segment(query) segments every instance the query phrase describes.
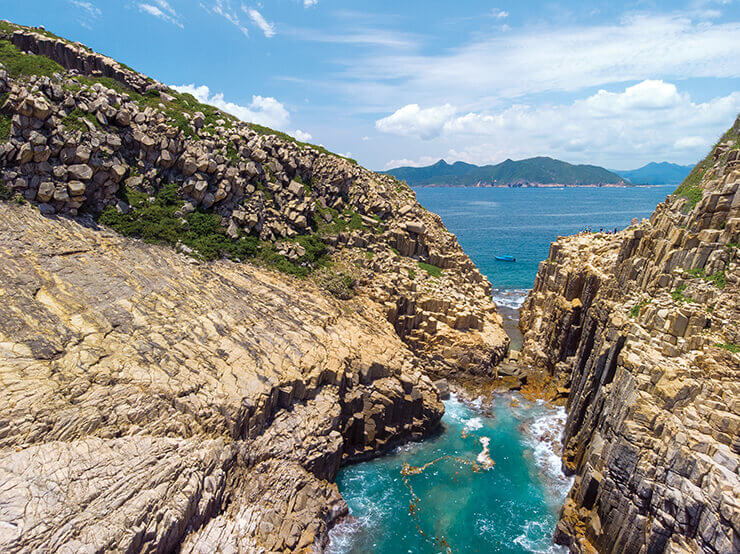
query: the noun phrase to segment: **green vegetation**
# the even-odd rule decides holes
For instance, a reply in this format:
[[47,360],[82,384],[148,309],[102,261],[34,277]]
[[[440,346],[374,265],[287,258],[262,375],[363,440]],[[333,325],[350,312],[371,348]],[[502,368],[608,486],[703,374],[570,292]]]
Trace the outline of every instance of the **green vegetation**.
[[357,165],[357,161],[353,159],[331,152],[321,146],[299,141],[295,138],[285,133],[254,123],[248,123],[249,127],[256,132],[263,135],[274,135],[283,140],[288,142],[292,142],[302,147],[312,148],[322,153],[338,157]]
[[89,113],[85,112],[78,108],[76,108],[62,119],[62,124],[67,130],[76,131],[88,132],[89,130],[88,126],[84,123],[83,119],[88,121],[101,130],[102,126],[95,116]]
[[151,243],[166,244],[172,246],[183,245],[191,250],[193,255],[204,260],[212,260],[224,257],[240,261],[251,259],[255,262],[271,266],[282,272],[302,277],[309,275],[314,268],[328,266],[329,262],[326,245],[315,235],[299,236],[292,240],[305,249],[305,254],[293,262],[277,252],[273,243],[261,242],[257,237],[241,233],[237,240],[229,237],[221,224],[221,217],[213,213],[197,211],[181,216],[179,211],[183,204],[175,184],[169,184],[160,188],[153,200],[144,192],[124,187],[119,192],[119,197],[131,206],[128,213],[121,213],[113,206],[108,206],[98,217],[99,222],[112,228],[123,235],[139,238]]
[[696,268],[686,271],[687,276],[702,278],[705,281],[712,283],[719,288],[722,289],[726,286],[726,274],[725,270],[719,271],[707,276],[704,268]]
[[10,42],[6,40],[0,40],[0,61],[5,67],[10,75],[14,77],[18,77],[31,75],[50,76],[56,73],[65,71],[60,65],[44,56],[22,53]]
[[687,286],[682,284],[675,289],[671,294],[672,299],[677,302],[681,303],[685,302],[687,303],[694,302],[693,298],[689,296],[684,294],[686,287]]
[[199,212],[193,212],[181,218],[176,213],[182,205],[174,183],[162,187],[152,202],[144,192],[123,188],[120,197],[130,205],[129,213],[121,213],[112,205],[107,207],[98,218],[99,222],[112,228],[124,235],[140,238],[151,243],[160,243],[175,246],[180,242],[195,251],[202,258],[208,260],[223,257],[242,259],[255,256],[258,252],[259,243],[256,237],[242,237],[234,241],[226,235],[218,215]]
[[457,186],[470,186],[480,182],[504,185],[527,183],[555,183],[571,185],[582,185],[606,183],[620,183],[624,180],[614,173],[603,168],[591,165],[574,165],[547,157],[536,157],[528,159],[515,161],[509,159],[497,165],[478,166],[461,162],[449,164],[442,160],[430,166],[417,168],[403,167],[389,170],[387,173],[411,186],[442,184]]
[[733,343],[716,343],[714,346],[728,351],[732,353],[740,353],[740,346]]
[[442,276],[443,271],[440,267],[427,263],[419,261],[418,264],[419,268],[427,272],[431,277],[438,278]]
[[[329,234],[366,229],[372,229],[365,225],[360,214],[350,209],[346,209],[340,214],[336,209],[330,208],[322,208],[317,200],[313,226],[320,236],[325,236]],[[332,220],[327,223],[323,216],[328,214]]]
[[[703,196],[703,190],[700,183],[713,164],[713,153],[717,146],[728,141],[735,141],[735,146],[730,150],[740,149],[740,134],[732,127],[717,141],[708,155],[701,161],[694,168],[673,194],[689,199],[688,200],[686,211],[690,210],[700,202]],[[726,162],[727,152],[722,156]],[[720,162],[724,161],[720,158]]]
[[646,305],[650,304],[651,300],[644,300],[646,301],[641,301],[631,308],[629,313],[632,318],[638,317],[642,310]]
[[5,183],[0,182],[0,200],[4,200],[5,201],[9,200],[12,196],[12,194],[10,190],[5,184]]
[[226,157],[235,164],[239,163],[240,159],[236,146],[230,141],[226,146]]
[[347,300],[353,297],[355,293],[356,280],[354,276],[344,271],[338,271],[328,268],[321,268],[316,275],[316,280],[319,285],[337,298],[343,300]]
[[408,275],[411,280],[414,280],[416,277],[416,273],[414,270],[410,269],[408,271]]
[[5,142],[10,138],[11,126],[12,122],[11,118],[4,114],[0,114],[0,142]]

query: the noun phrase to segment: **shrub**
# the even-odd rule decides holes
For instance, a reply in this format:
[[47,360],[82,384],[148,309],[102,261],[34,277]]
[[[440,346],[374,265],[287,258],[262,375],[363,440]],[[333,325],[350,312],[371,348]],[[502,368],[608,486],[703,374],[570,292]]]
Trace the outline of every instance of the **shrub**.
[[650,303],[650,299],[645,301],[641,301],[639,302],[634,306],[630,309],[630,316],[634,318],[639,316],[639,315],[644,307]]
[[356,280],[354,276],[348,273],[341,271],[337,272],[327,268],[318,271],[316,278],[319,285],[337,298],[343,300],[347,300],[353,297],[355,293]]
[[712,283],[719,288],[722,289],[726,286],[726,279],[725,270],[722,270],[710,275],[706,275],[705,269],[701,268],[695,268],[685,272],[689,276],[701,278],[703,280]]

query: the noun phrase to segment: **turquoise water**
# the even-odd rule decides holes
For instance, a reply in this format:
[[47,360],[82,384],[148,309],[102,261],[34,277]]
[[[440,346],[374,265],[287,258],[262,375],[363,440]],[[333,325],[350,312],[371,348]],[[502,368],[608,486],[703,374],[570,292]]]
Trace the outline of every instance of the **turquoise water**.
[[[550,540],[560,508],[571,482],[560,473],[558,442],[565,416],[563,409],[525,401],[512,395],[497,395],[492,405],[467,405],[454,398],[446,402],[445,431],[439,436],[399,448],[391,454],[375,460],[347,467],[340,471],[337,482],[354,518],[335,527],[331,533],[330,553],[502,552],[507,553],[558,552]],[[417,468],[445,456],[449,456],[408,477],[408,487],[401,472],[406,463]],[[487,469],[484,444],[488,447],[493,466]],[[417,497],[416,518],[410,513],[409,505]]]
[[[564,423],[564,411],[529,402],[512,395],[500,395],[492,406],[466,405],[454,399],[447,402],[443,433],[436,437],[398,449],[391,455],[341,469],[337,481],[353,517],[332,529],[329,551],[336,553],[427,553],[452,552],[558,552],[551,540],[558,513],[571,482],[560,472],[559,441]],[[547,257],[550,243],[560,235],[574,234],[589,226],[594,230],[624,228],[634,218],[648,217],[674,186],[645,188],[521,189],[474,188],[423,188],[415,190],[420,203],[438,215],[494,287],[494,298],[505,317],[515,319],[526,292],[532,286],[539,262]],[[489,469],[472,465],[484,447],[486,440],[494,466]],[[408,487],[401,472],[405,464],[418,467],[441,458],[420,473],[407,475]],[[516,263],[495,262],[494,255],[515,255]],[[418,499],[415,516],[408,511],[415,494]]]

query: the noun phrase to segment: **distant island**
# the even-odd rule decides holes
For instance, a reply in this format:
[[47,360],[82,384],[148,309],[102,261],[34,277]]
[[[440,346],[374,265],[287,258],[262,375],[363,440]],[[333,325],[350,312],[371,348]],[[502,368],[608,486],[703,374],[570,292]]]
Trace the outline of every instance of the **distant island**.
[[682,165],[666,162],[651,162],[646,165],[638,169],[630,170],[611,170],[615,173],[634,184],[663,185],[679,185],[688,175],[694,166],[690,165]]
[[449,165],[444,159],[426,167],[400,167],[385,172],[404,181],[412,187],[431,186],[521,187],[588,186],[628,186],[632,184],[616,173],[595,165],[575,165],[548,157],[536,157],[517,161],[508,159],[496,165],[479,166],[459,161]]

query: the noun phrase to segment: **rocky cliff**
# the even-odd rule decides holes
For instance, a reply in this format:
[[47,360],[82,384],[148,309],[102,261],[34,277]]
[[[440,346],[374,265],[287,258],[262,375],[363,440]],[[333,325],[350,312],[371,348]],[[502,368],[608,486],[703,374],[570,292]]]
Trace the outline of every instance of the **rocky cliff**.
[[430,376],[458,379],[490,375],[509,346],[490,296],[490,287],[437,217],[418,205],[411,190],[391,177],[375,174],[321,148],[234,118],[85,48],[40,30],[0,22],[0,380],[4,392],[0,410],[0,546],[3,551],[295,551],[321,548],[328,526],[348,510],[332,481],[341,463],[374,455],[401,441],[420,437],[436,427],[444,409]]
[[576,476],[556,529],[556,540],[577,552],[740,552],[740,250],[740,118],[672,196],[659,206],[649,220],[638,222],[616,235],[586,234],[563,238],[552,244],[548,259],[541,263],[534,287],[522,310],[520,326],[525,337],[521,361],[529,367],[528,385],[554,399],[567,397],[568,417],[564,440],[564,468]]

